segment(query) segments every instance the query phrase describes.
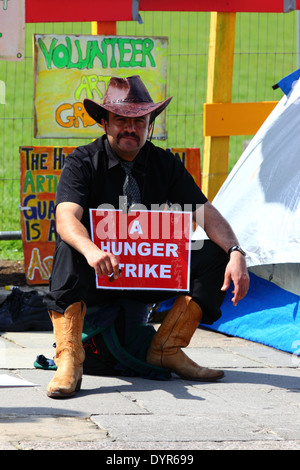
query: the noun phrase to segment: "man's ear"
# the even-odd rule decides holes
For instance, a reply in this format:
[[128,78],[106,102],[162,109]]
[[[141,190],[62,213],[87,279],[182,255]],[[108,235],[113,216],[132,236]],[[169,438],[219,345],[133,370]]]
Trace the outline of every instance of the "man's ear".
[[147,137],[148,139],[150,137],[153,125],[153,123],[150,123],[148,128],[148,132]]
[[106,129],[107,123],[108,122],[104,119],[101,119],[101,125],[103,128],[105,132],[106,134],[107,132],[107,127]]

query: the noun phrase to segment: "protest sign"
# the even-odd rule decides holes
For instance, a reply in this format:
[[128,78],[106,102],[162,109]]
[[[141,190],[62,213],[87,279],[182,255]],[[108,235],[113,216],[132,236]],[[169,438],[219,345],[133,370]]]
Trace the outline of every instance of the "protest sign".
[[133,210],[128,213],[120,210],[106,209],[91,209],[90,213],[91,227],[91,236],[94,243],[102,250],[112,253],[117,257],[122,273],[120,278],[116,279],[106,276],[96,276],[96,288],[115,289],[171,290],[182,291],[189,291],[190,265],[190,245],[192,216],[190,212],[170,211],[159,211]]
[[[167,52],[168,39],[163,37],[147,37],[68,35],[34,35],[35,104],[35,137],[48,137],[52,138],[65,137],[94,138],[103,133],[102,127],[87,114],[83,105],[83,100],[87,98],[102,103],[111,76],[126,77],[132,75],[139,75],[147,87],[154,102],[159,102],[166,99]],[[153,138],[166,139],[165,118],[165,112],[157,118]]]
[[55,197],[57,185],[65,158],[75,147],[46,147],[40,146],[34,147],[20,147],[20,196],[21,218],[22,236],[26,279],[28,284],[47,284],[52,270],[52,262],[56,238],[55,219]]

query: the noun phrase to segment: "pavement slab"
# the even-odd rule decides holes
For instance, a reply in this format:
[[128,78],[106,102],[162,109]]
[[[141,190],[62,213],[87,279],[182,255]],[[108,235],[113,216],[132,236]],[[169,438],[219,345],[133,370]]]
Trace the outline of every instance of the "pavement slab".
[[145,460],[158,453],[178,452],[181,456],[200,450],[300,450],[300,366],[298,357],[263,345],[199,328],[185,352],[194,360],[203,366],[225,369],[225,376],[220,382],[210,383],[183,380],[174,375],[170,381],[147,380],[137,377],[108,377],[84,376],[81,389],[73,398],[61,400],[48,398],[46,394],[47,385],[54,375],[53,371],[36,369],[33,364],[38,353],[52,358],[54,353],[52,332],[0,332],[0,373],[28,381],[38,386],[0,388],[0,450],[103,450],[102,456],[121,455],[126,451],[134,451],[133,456],[146,451]]

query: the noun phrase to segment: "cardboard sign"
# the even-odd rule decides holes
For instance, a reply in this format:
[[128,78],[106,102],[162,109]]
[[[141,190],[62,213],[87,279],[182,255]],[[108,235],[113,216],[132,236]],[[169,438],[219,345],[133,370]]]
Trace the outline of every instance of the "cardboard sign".
[[75,147],[48,147],[38,146],[36,147],[21,147],[20,150],[20,198],[22,235],[24,259],[24,263],[26,278],[28,284],[48,284],[50,275],[52,270],[52,264],[56,238],[55,219],[55,197],[57,185],[65,158]]
[[[102,127],[89,116],[83,105],[83,100],[87,98],[102,103],[111,76],[125,77],[133,75],[139,75],[145,84],[154,102],[160,102],[166,98],[167,53],[168,38],[160,37],[147,37],[68,35],[34,35],[35,108],[35,137],[57,138],[61,137],[94,138],[104,133]],[[166,139],[165,112],[156,119],[153,138]]]
[[132,211],[125,213],[119,210],[105,209],[92,209],[90,212],[92,240],[100,249],[114,254],[118,260],[122,273],[121,277],[117,279],[106,276],[96,276],[96,288],[115,289],[169,290],[184,291],[189,290],[190,268],[190,245],[192,214],[188,212],[166,211]]

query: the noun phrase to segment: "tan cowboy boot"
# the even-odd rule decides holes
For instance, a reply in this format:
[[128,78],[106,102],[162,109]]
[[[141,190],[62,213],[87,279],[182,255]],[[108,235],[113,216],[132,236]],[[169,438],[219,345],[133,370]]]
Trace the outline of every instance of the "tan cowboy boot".
[[85,358],[85,354],[82,342],[82,331],[86,307],[84,302],[78,302],[69,306],[63,314],[52,311],[50,315],[53,325],[56,344],[56,355],[54,360],[57,366],[57,370],[53,378],[47,388],[47,395],[52,398],[68,398],[72,396],[80,389],[83,371],[83,363]]
[[190,359],[180,348],[187,346],[202,318],[202,311],[199,305],[191,299],[191,297],[181,295],[177,299],[153,338],[147,353],[147,362],[153,365],[162,367],[170,370],[174,372],[182,378],[191,380],[204,381],[214,381],[224,377],[224,372],[219,370],[214,370],[200,366]]

